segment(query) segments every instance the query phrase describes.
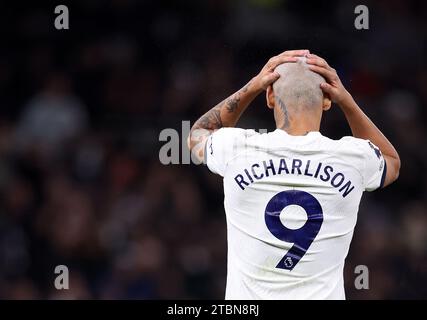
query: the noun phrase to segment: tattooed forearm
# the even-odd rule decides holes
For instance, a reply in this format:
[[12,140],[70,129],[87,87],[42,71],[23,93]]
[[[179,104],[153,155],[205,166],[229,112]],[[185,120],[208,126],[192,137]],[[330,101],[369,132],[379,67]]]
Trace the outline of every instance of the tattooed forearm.
[[241,115],[258,94],[260,94],[262,91],[258,85],[250,85],[255,82],[250,81],[247,85],[224,100],[203,115],[196,121],[191,129],[187,142],[189,148],[196,158],[202,161],[204,158],[204,151],[208,137],[215,131],[224,127],[234,127]]
[[240,96],[238,92],[236,95],[231,97],[231,98],[227,100],[226,107],[229,113],[235,112],[238,106],[240,101]]
[[280,97],[276,96],[275,95],[275,100],[278,102],[280,107],[283,112],[284,120],[283,127],[282,125],[281,129],[285,129],[289,128],[290,123],[289,118],[289,114],[287,108],[285,104],[281,99]]
[[243,87],[243,88],[230,98],[228,99],[226,103],[226,107],[229,113],[235,112],[239,105],[241,98],[241,93],[246,93],[248,90],[252,82],[252,79],[248,84]]
[[250,91],[250,86],[252,82],[251,80],[247,85],[226,99],[221,102],[206,113],[196,121],[192,129],[204,129],[212,131],[225,127],[234,126],[242,113],[253,99],[257,96],[257,92]]
[[201,116],[194,125],[194,129],[198,129],[201,128],[209,130],[215,130],[220,128],[224,126],[223,125],[221,118],[221,106],[219,105],[206,112],[202,117]]
[[246,93],[248,90],[250,85],[251,85],[253,80],[249,81],[242,89],[241,92]]

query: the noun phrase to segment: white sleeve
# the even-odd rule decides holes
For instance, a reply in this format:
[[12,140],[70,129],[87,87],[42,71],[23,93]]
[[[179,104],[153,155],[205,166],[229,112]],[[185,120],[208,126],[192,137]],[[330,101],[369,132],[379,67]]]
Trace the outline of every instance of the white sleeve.
[[247,138],[246,130],[238,128],[221,128],[210,135],[207,141],[205,151],[206,163],[209,169],[214,173],[224,176],[228,161],[234,157],[238,152],[241,148],[241,143],[246,136]]
[[363,153],[363,158],[364,160],[362,172],[364,184],[365,191],[373,191],[383,186],[387,168],[385,160],[379,148],[372,143],[371,141],[367,140],[361,140],[361,145]]

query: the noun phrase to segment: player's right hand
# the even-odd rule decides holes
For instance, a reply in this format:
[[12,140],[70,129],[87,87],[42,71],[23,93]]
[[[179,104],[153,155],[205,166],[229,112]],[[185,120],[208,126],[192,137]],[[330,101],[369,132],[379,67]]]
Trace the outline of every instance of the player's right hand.
[[298,60],[298,57],[302,57],[308,55],[310,50],[291,50],[285,51],[280,54],[269,59],[267,63],[262,69],[258,75],[253,78],[253,85],[256,90],[260,91],[265,90],[279,78],[281,75],[274,71],[277,66],[284,63],[295,62]]
[[345,102],[351,97],[349,93],[345,88],[342,83],[335,69],[329,66],[326,60],[314,54],[308,54],[306,61],[309,66],[309,69],[321,75],[325,78],[326,82],[321,84],[320,86],[323,92],[329,96],[331,100],[341,106],[345,105]]

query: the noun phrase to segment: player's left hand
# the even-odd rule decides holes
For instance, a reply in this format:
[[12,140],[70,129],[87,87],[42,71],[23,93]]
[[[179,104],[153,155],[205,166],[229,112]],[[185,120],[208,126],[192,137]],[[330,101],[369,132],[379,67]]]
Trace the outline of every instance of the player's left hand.
[[332,101],[336,103],[341,107],[345,106],[345,102],[352,98],[351,96],[342,83],[335,69],[330,66],[329,65],[326,60],[314,54],[308,54],[306,61],[309,66],[309,69],[321,75],[325,78],[326,82],[321,84],[322,91],[328,95]]
[[261,91],[265,90],[281,76],[274,71],[277,66],[284,63],[295,62],[297,61],[298,57],[306,56],[310,51],[305,49],[303,50],[293,50],[285,51],[282,53],[269,59],[267,63],[262,69],[258,75],[253,78],[253,84],[255,89]]

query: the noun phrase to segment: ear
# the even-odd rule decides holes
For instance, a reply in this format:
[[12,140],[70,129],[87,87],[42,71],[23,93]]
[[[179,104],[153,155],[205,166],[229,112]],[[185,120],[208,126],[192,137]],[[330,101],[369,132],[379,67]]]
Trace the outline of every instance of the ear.
[[267,87],[266,94],[267,105],[270,109],[274,109],[275,105],[275,101],[273,89],[271,85]]
[[331,107],[332,103],[331,102],[330,96],[326,93],[324,93],[323,101],[323,105],[322,107],[323,111],[328,111]]

